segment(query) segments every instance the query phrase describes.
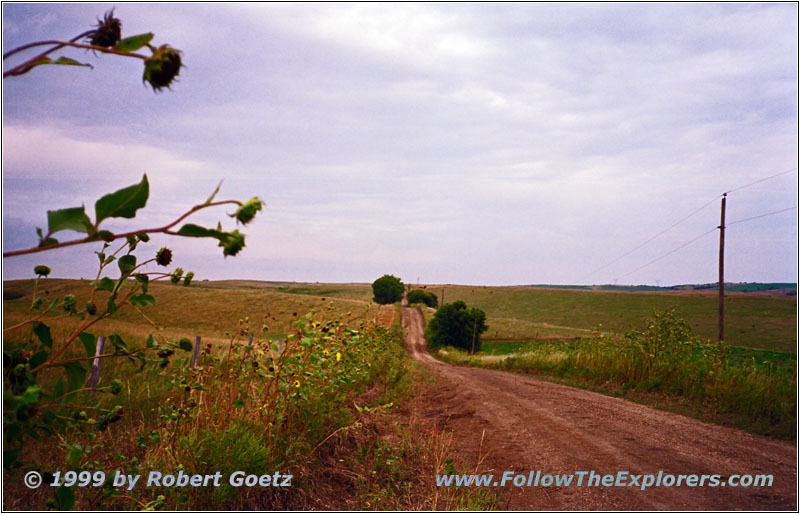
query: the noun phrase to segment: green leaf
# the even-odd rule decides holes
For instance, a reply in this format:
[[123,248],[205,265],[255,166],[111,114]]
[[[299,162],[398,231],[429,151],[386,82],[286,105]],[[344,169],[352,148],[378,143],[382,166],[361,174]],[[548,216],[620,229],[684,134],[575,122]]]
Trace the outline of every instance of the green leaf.
[[156,299],[151,295],[142,293],[144,294],[140,294],[132,296],[129,301],[130,304],[136,306],[143,306],[156,305]]
[[221,186],[224,179],[219,182],[219,183],[216,188],[207,200],[205,204],[209,204],[212,203],[219,191]]
[[74,59],[62,56],[54,60],[50,58],[45,56],[40,58],[36,60],[27,67],[22,73],[26,73],[36,66],[43,65],[70,65],[83,66],[93,68],[90,64],[82,63]]
[[39,322],[33,322],[33,332],[42,343],[48,348],[52,348],[53,342],[49,327],[43,323]]
[[16,462],[18,457],[22,450],[22,446],[9,448],[7,446],[3,451],[3,468],[10,468],[14,466]]
[[45,350],[41,350],[32,356],[29,361],[29,365],[32,370],[37,367],[46,361],[50,354],[51,353]]
[[130,52],[138,50],[148,44],[154,36],[152,32],[138,35],[125,38],[118,42],[114,49],[119,51]]
[[79,469],[81,461],[86,453],[84,449],[78,444],[74,444],[69,447],[67,454],[67,462],[70,467],[75,469]]
[[178,234],[179,235],[187,237],[211,237],[219,239],[224,238],[224,232],[213,229],[209,229],[193,224],[185,224],[179,229]]
[[115,333],[108,336],[108,341],[111,342],[115,349],[115,354],[125,354],[130,353],[125,342],[119,335]]
[[65,394],[65,385],[63,377],[59,377],[59,378],[54,387],[53,394],[53,399],[57,399],[61,397]]
[[85,211],[85,206],[76,207],[50,211],[47,211],[48,223],[48,236],[62,230],[72,230],[84,233],[88,233],[92,225]]
[[97,201],[95,205],[96,215],[96,223],[98,224],[105,219],[110,217],[129,218],[134,218],[137,210],[145,206],[149,195],[149,184],[145,173],[141,182],[137,184],[121,189],[113,193],[104,196]]
[[63,56],[59,56],[56,60],[52,62],[52,64],[59,65],[66,65],[83,66],[93,68],[91,64],[86,63],[82,63],[74,59]]
[[122,274],[128,274],[133,271],[136,266],[137,259],[136,256],[128,254],[119,258],[118,263],[119,268]]
[[236,408],[240,408],[244,407],[245,403],[243,400],[238,400],[238,399],[233,402],[233,407]]
[[83,385],[86,379],[86,369],[78,362],[69,362],[62,365],[67,373],[68,392],[80,389]]
[[95,286],[98,290],[102,290],[113,291],[115,286],[115,282],[111,279],[107,277],[103,277]]
[[149,279],[148,275],[144,274],[136,274],[135,277],[136,281],[140,283],[143,293],[147,293],[149,285]]
[[116,312],[117,308],[116,304],[114,300],[114,295],[112,295],[112,297],[108,299],[107,308],[107,312],[110,314],[114,314],[112,313]]
[[72,510],[75,505],[75,497],[73,489],[62,485],[55,493],[55,497],[57,501],[59,511],[60,510]]
[[84,332],[78,336],[86,351],[86,356],[90,357],[94,356],[96,352],[96,340],[95,336],[89,333]]

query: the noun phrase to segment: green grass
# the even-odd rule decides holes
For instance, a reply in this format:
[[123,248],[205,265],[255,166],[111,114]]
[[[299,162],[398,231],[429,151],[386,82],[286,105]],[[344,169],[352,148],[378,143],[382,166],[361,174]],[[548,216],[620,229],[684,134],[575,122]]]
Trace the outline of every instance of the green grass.
[[[197,473],[242,470],[258,473],[277,470],[296,474],[291,493],[229,488],[137,489],[120,496],[94,496],[90,489],[75,490],[78,509],[169,509],[298,510],[329,505],[325,490],[337,496],[336,505],[383,510],[423,510],[436,504],[430,453],[438,451],[416,424],[398,432],[396,413],[413,392],[414,363],[405,357],[398,305],[393,328],[374,326],[377,319],[386,324],[389,319],[371,300],[371,287],[357,284],[294,284],[245,281],[197,282],[188,288],[167,283],[151,283],[150,290],[159,303],[140,310],[161,329],[156,329],[129,305],[88,329],[95,335],[121,334],[131,350],[142,348],[148,334],[155,333],[163,346],[165,340],[202,335],[203,349],[197,371],[188,367],[190,352],[177,349],[164,368],[150,351],[151,360],[141,373],[123,357],[102,360],[100,387],[120,378],[123,385],[120,394],[100,393],[94,399],[81,390],[58,408],[69,418],[86,410],[85,424],[59,426],[58,432],[37,440],[28,439],[20,456],[24,467],[8,471],[10,485],[3,500],[15,498],[14,509],[43,510],[54,492],[46,487],[32,493],[21,484],[25,470],[121,469],[130,474],[154,470],[173,472],[180,468]],[[4,328],[29,320],[33,280],[4,282]],[[83,306],[92,292],[88,281],[45,279],[39,282],[38,294],[51,300],[72,293]],[[60,348],[81,320],[56,311],[43,320],[50,328],[55,348]],[[29,323],[4,332],[4,350],[39,348]],[[102,410],[122,405],[123,417],[102,430],[94,424]],[[355,489],[331,477],[326,460],[333,457],[344,476],[364,478]],[[55,366],[40,372],[36,383],[51,391],[64,370]],[[464,501],[453,503],[483,510],[493,505],[481,496],[467,495]],[[85,356],[85,349],[76,342],[61,355],[62,360]],[[347,459],[362,449],[379,448],[381,458]],[[246,361],[243,347],[249,331],[258,335]],[[65,453],[76,445],[85,450],[68,464]],[[269,342],[285,338],[283,355]]]
[[596,336],[577,340],[549,341],[487,341],[483,343],[483,351],[473,355],[449,348],[439,352],[440,357],[449,362],[489,368],[535,373],[544,377],[665,408],[710,421],[739,427],[757,433],[793,440],[796,433],[796,380],[797,358],[796,353],[771,351],[706,343],[692,336],[687,324],[667,313],[648,320],[644,329],[631,331],[623,337]]
[[[441,298],[444,288],[445,303],[463,299],[468,305],[483,309],[487,313],[489,328],[484,339],[525,339],[555,337],[571,337],[587,335],[587,331],[597,330],[608,333],[623,333],[654,313],[674,309],[678,315],[688,321],[696,335],[705,339],[717,339],[717,298],[711,293],[631,293],[596,291],[554,290],[520,287],[449,286],[427,286]],[[731,345],[785,352],[796,352],[796,298],[785,296],[764,296],[730,293],[725,300],[725,319],[726,341]],[[536,335],[537,326],[541,334]]]

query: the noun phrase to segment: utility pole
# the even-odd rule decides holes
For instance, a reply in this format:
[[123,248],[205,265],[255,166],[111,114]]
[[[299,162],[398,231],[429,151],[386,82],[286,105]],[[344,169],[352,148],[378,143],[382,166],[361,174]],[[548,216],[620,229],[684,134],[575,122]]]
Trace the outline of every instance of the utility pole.
[[725,223],[726,199],[727,193],[724,193],[721,202],[721,219],[719,228],[720,230],[719,257],[719,274],[718,311],[718,341],[721,342],[724,340],[724,245]]

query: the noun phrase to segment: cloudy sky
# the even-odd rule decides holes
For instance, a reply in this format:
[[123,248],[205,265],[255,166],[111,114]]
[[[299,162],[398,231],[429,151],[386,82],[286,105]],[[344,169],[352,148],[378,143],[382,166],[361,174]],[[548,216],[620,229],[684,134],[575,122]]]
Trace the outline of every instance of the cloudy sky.
[[[671,284],[716,281],[720,194],[768,176],[792,171],[728,194],[728,222],[797,206],[798,150],[798,4],[201,4],[120,4],[114,12],[123,22],[123,37],[153,31],[156,42],[182,50],[185,66],[172,90],[157,94],[141,83],[142,61],[74,50],[61,53],[93,64],[94,69],[51,66],[3,80],[3,251],[36,245],[35,226],[46,227],[46,210],[86,204],[89,213],[99,196],[150,177],[150,201],[137,219],[107,224],[110,230],[124,230],[164,224],[207,197],[222,178],[221,198],[261,197],[268,206],[246,231],[248,245],[238,257],[224,259],[213,241],[157,238],[141,256],[169,243],[176,253],[175,263],[203,278],[369,282],[388,272],[409,282],[483,284],[583,283]],[[726,279],[732,281],[797,281],[797,209],[732,225],[726,232]],[[3,51],[39,39],[68,39],[88,29],[113,4],[3,4]],[[49,264],[58,277],[95,276],[93,245],[3,260],[3,279],[30,277],[33,264]],[[225,208],[195,216],[194,222],[234,227]],[[637,249],[645,241],[692,213],[686,220]],[[4,62],[4,70],[21,61],[14,56]],[[678,251],[668,253],[710,230],[706,235]]]

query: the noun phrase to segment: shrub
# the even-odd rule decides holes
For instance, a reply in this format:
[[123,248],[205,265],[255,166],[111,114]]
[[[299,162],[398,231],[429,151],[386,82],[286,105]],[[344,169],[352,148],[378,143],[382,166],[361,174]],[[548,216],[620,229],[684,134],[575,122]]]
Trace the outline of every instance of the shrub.
[[476,308],[468,309],[466,304],[462,300],[449,304],[444,304],[436,311],[426,327],[425,335],[430,347],[437,348],[447,346],[464,349],[468,351],[480,351],[481,344],[480,334],[488,330],[485,312]]
[[409,304],[418,303],[422,303],[429,307],[435,308],[438,307],[438,297],[433,293],[420,290],[413,290],[409,292],[407,297]]
[[376,303],[383,304],[390,304],[402,300],[404,289],[404,285],[400,279],[392,275],[387,274],[374,281],[372,285],[374,300]]

